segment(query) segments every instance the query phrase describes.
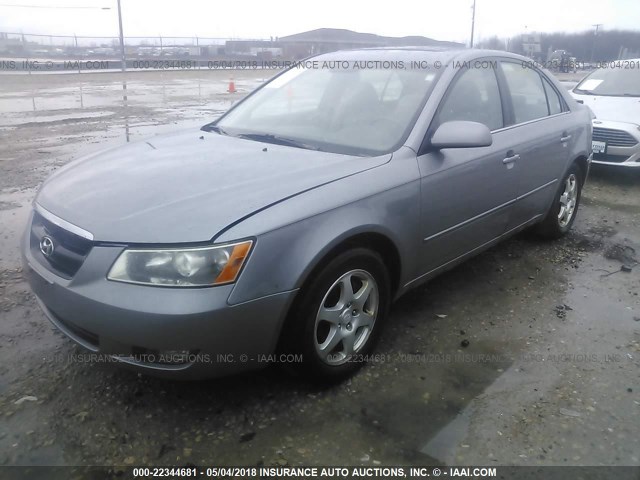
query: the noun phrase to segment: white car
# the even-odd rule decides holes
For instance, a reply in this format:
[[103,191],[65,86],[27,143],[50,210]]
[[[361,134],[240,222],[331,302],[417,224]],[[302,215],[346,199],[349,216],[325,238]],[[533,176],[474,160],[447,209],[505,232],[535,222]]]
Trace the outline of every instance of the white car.
[[640,59],[613,61],[604,67],[596,70],[582,80],[572,91],[572,95],[577,101],[590,107],[596,117],[593,121],[593,162],[600,164],[640,168]]

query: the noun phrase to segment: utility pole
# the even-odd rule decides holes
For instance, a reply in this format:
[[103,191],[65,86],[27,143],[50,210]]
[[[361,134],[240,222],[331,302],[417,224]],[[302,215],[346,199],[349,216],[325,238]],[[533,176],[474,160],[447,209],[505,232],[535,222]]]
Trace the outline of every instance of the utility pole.
[[121,61],[122,63],[121,68],[124,73],[126,70],[126,65],[125,46],[124,41],[123,28],[121,8],[120,0],[117,0],[118,15],[119,27],[119,35],[121,55]]
[[594,24],[591,26],[595,27],[594,35],[594,39],[592,43],[591,60],[589,61],[593,62],[594,61],[595,47],[599,30],[599,28],[604,24],[600,23],[598,24]]
[[[76,34],[74,32],[74,38],[75,48],[74,55],[76,58],[77,60],[79,53],[78,46],[78,42]],[[78,73],[81,73],[81,61],[78,61]]]
[[476,0],[473,0],[472,13],[471,34],[470,44],[470,48],[474,48],[474,38],[475,20],[476,4]]

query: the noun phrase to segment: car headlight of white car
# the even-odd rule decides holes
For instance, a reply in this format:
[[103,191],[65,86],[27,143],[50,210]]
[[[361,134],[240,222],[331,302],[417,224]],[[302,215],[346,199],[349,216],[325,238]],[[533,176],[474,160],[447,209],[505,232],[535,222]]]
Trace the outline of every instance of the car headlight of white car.
[[184,287],[201,287],[221,285],[235,282],[250,252],[253,242],[249,240],[234,244],[209,246],[203,247],[154,249],[150,248],[130,248],[123,251],[112,266],[107,276],[109,280],[146,285]]

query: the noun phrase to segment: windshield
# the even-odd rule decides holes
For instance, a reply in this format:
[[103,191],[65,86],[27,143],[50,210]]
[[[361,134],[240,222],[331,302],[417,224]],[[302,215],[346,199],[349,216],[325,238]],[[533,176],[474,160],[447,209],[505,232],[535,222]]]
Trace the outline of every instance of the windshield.
[[293,146],[354,155],[377,155],[396,150],[406,138],[436,78],[435,71],[424,70],[344,68],[347,62],[340,62],[342,68],[293,68],[274,79],[225,115],[215,125],[220,133]]
[[601,69],[597,70],[584,79],[575,89],[578,93],[583,93],[595,95],[616,96],[640,96],[640,69],[626,68],[613,68],[609,69]]

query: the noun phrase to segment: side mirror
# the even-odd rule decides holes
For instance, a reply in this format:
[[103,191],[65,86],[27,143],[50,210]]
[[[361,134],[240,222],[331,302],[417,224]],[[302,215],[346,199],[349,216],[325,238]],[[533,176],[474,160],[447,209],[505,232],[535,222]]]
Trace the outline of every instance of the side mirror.
[[485,125],[477,122],[465,121],[450,121],[442,124],[438,127],[432,136],[430,142],[431,146],[437,149],[454,148],[465,148],[484,147],[492,145],[492,136],[489,128]]

